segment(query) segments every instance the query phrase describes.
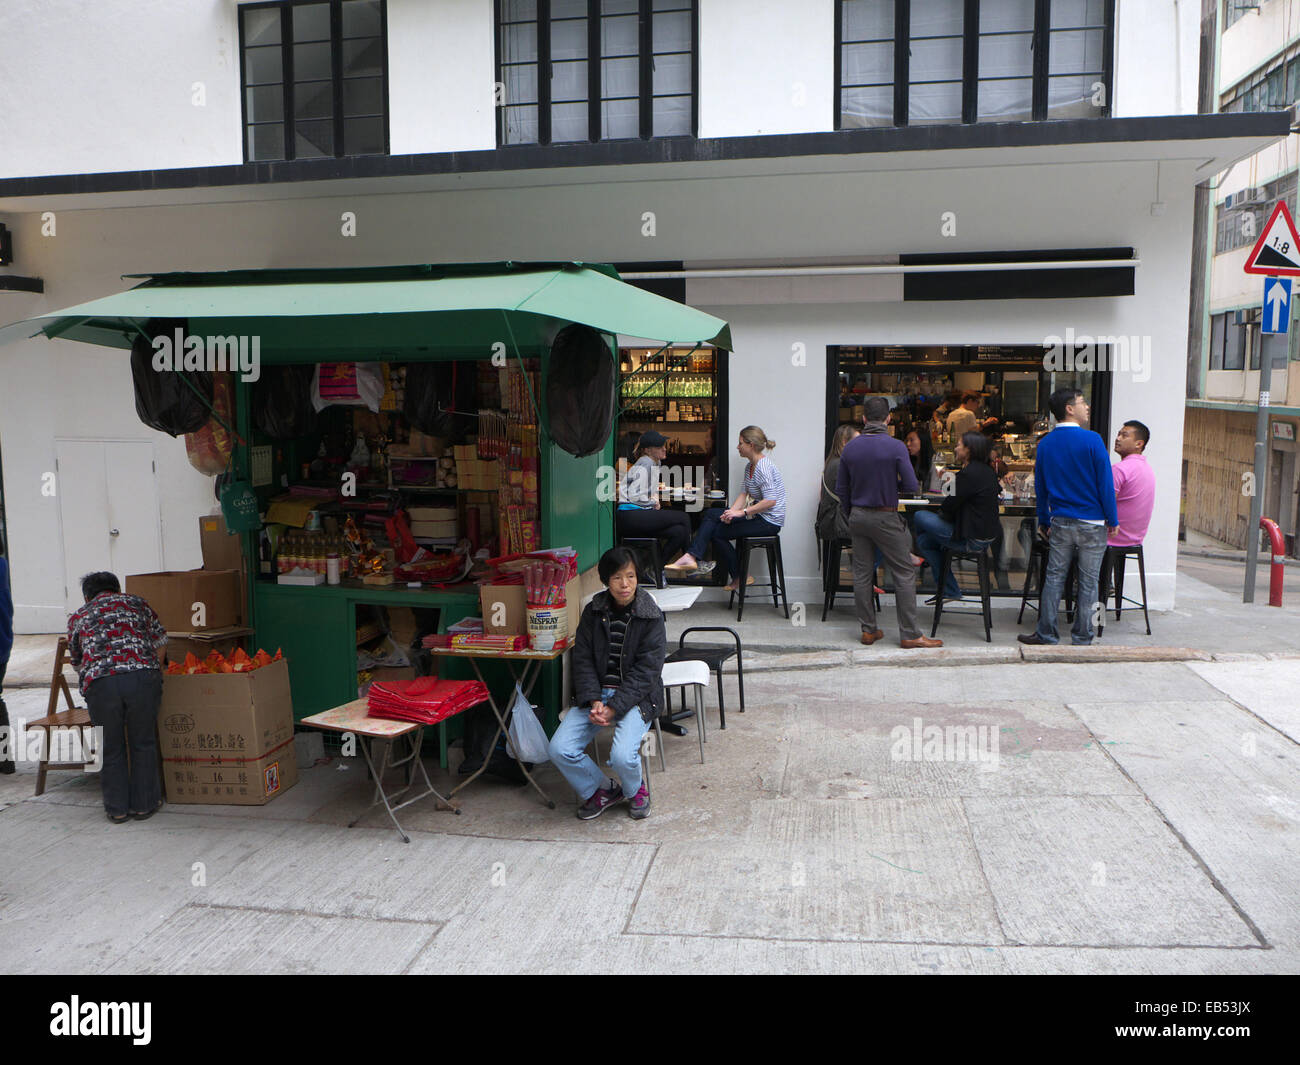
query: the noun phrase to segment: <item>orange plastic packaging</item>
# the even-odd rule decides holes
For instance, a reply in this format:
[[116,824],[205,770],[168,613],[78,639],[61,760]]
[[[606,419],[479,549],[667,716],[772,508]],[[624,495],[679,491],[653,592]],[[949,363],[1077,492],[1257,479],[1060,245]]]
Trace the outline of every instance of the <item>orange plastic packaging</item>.
[[198,659],[192,652],[187,654],[183,665],[168,661],[165,671],[166,675],[207,674],[226,674],[248,672],[283,659],[282,651],[278,647],[274,657],[263,649],[259,649],[251,658],[241,647],[235,651],[229,659],[215,650],[202,660]]

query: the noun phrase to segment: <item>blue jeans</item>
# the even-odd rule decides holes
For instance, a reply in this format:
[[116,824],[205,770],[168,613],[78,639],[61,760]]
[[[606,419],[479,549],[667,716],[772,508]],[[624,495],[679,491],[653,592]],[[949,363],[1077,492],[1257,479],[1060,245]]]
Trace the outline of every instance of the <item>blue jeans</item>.
[[721,522],[722,509],[714,508],[704,512],[698,530],[687,551],[697,560],[702,559],[709,545],[713,546],[720,580],[724,583],[737,574],[738,565],[736,552],[730,541],[741,537],[774,536],[780,534],[781,527],[773,524],[760,516],[735,519],[728,523]]
[[[918,553],[926,559],[936,583],[936,591],[939,586],[942,551],[946,549],[958,551],[977,551],[988,546],[993,541],[985,540],[967,540],[955,538],[953,524],[936,512],[928,510],[918,510],[913,519]],[[960,595],[960,589],[950,569],[944,576],[944,593],[952,598]]]
[[[585,751],[602,727],[591,722],[588,711],[580,707],[571,707],[551,739],[549,748],[551,760],[582,801],[589,799],[598,788],[606,785],[607,777]],[[639,707],[634,707],[614,722],[615,732],[609,760],[626,796],[630,798],[639,791],[642,783],[640,748],[642,738],[651,725],[642,718]],[[602,689],[601,700],[612,698],[615,689]]]
[[1050,548],[1043,589],[1040,598],[1037,634],[1044,643],[1058,644],[1057,618],[1060,602],[1071,563],[1077,557],[1078,586],[1072,631],[1072,643],[1076,645],[1090,644],[1093,637],[1092,617],[1097,596],[1100,569],[1107,543],[1106,525],[1092,525],[1073,518],[1053,518],[1050,528]]

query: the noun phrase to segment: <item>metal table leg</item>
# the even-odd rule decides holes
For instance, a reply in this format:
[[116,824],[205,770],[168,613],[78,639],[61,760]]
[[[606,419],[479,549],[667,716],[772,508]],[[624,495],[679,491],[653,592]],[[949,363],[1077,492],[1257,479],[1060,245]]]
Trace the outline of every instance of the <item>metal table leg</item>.
[[[505,718],[489,689],[487,702],[498,722],[498,727],[488,747],[488,753],[480,767],[449,793],[448,800],[480,776],[488,767],[497,743],[507,728]],[[541,661],[525,661],[521,672],[516,675],[512,660],[505,660],[513,677],[525,696],[529,697],[541,670]],[[538,793],[550,809],[556,809],[556,804],[537,783],[519,758],[512,755],[527,781]],[[476,658],[470,657],[469,661],[479,681],[487,687]]]
[[[385,740],[383,754],[377,771],[372,755],[371,747],[375,740],[360,736],[362,753],[375,780],[377,797],[370,804],[348,827],[353,827],[365,817],[373,807],[382,803],[403,841],[409,844],[410,840],[396,816],[396,811],[433,794],[440,800],[440,807],[445,805],[459,815],[460,810],[434,788],[421,759],[423,730],[423,725],[407,735],[413,747],[407,755],[399,759],[390,759],[391,741]],[[387,770],[410,764],[414,774],[423,777],[425,789],[414,796],[403,798],[419,781],[412,780],[392,798],[403,800],[394,804],[383,788],[383,775]]]

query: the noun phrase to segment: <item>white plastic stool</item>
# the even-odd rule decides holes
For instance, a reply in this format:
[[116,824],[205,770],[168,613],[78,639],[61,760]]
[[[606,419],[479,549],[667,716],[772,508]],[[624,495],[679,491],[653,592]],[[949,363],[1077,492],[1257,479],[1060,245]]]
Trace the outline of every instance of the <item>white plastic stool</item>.
[[701,764],[704,762],[704,749],[705,735],[703,689],[710,684],[711,671],[706,663],[699,661],[680,661],[665,664],[662,670],[662,682],[665,688],[681,687],[683,691],[683,705],[685,705],[685,688],[694,687],[695,705],[695,714],[699,739]]

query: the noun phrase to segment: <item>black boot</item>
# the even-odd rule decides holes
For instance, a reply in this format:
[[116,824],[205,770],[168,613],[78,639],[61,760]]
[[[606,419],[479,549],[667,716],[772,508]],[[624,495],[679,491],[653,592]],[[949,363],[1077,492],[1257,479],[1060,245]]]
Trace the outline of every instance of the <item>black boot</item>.
[[[11,751],[14,746],[14,738],[10,731],[10,719],[3,698],[0,698],[0,729],[5,730],[6,739],[5,746]],[[16,772],[15,762],[10,758],[0,762],[0,774],[12,774]]]

